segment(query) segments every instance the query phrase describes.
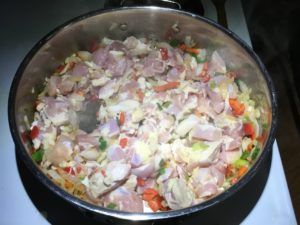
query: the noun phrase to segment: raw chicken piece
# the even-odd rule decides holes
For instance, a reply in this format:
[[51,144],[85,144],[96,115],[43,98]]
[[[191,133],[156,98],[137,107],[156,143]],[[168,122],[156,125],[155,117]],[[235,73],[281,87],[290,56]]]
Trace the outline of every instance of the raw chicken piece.
[[171,209],[179,209],[187,207],[192,205],[194,197],[192,191],[189,189],[185,180],[178,178],[172,178],[168,180],[161,186],[160,190],[162,197],[163,195],[168,205]]
[[107,166],[100,171],[98,171],[91,175],[88,185],[87,190],[92,199],[94,198],[95,199],[100,197],[104,194],[120,186],[130,173],[130,169],[131,169],[130,165],[125,162],[121,160],[122,161],[113,161],[107,164]]
[[122,186],[120,187],[119,187],[115,190],[105,196],[104,201],[104,207],[107,207],[116,206],[112,208],[114,209],[129,212],[134,212],[136,213],[143,212],[143,202],[141,198],[137,193]]
[[68,137],[62,135],[58,137],[56,143],[53,147],[53,148],[45,150],[45,159],[52,163],[53,165],[58,166],[61,162],[66,161],[68,161],[72,159],[72,156],[74,144],[72,140]]

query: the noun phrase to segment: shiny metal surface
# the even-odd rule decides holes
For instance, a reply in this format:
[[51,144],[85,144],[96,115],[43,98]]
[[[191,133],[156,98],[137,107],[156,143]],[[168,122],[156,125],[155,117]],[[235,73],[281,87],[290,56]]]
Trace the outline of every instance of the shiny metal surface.
[[[124,7],[126,8],[91,13],[73,20],[57,29],[37,44],[24,60],[15,77],[11,90],[9,103],[11,132],[17,145],[19,145],[19,153],[29,168],[54,192],[81,208],[112,217],[133,220],[148,220],[177,217],[202,210],[217,204],[236,192],[251,179],[270,151],[273,144],[276,121],[276,110],[277,106],[275,92],[271,81],[264,67],[256,56],[248,46],[231,32],[208,20],[193,14],[170,9],[154,7]],[[226,58],[227,67],[231,70],[237,71],[241,74],[241,78],[250,86],[259,98],[258,104],[264,105],[266,113],[272,113],[272,126],[268,129],[270,134],[263,152],[261,156],[247,175],[233,187],[215,198],[202,204],[185,209],[158,213],[146,213],[142,214],[121,212],[114,211],[95,206],[73,197],[54,185],[36,166],[30,159],[29,155],[24,150],[30,151],[30,144],[22,145],[21,132],[28,129],[24,121],[24,115],[31,121],[33,117],[33,107],[37,93],[42,89],[45,78],[50,76],[52,72],[64,59],[75,51],[88,49],[93,41],[106,37],[122,40],[130,35],[148,37],[161,40],[172,38],[182,39],[189,34],[199,45],[208,46],[211,53],[214,49],[219,49],[220,54]],[[176,29],[171,27],[176,23]]]

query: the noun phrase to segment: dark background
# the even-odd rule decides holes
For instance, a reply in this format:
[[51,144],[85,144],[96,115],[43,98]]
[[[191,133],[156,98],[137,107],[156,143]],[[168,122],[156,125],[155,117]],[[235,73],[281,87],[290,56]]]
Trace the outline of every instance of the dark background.
[[300,29],[300,1],[294,0],[242,0],[243,7],[253,47],[260,57],[266,66],[274,82],[278,93],[279,109],[279,123],[276,137],[282,159],[289,188],[296,216],[299,222],[300,216],[300,122]]

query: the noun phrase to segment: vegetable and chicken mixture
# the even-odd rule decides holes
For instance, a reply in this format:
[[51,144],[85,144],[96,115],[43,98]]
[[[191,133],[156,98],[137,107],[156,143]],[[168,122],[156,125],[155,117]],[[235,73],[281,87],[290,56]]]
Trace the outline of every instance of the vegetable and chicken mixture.
[[[262,117],[262,110],[251,97],[251,89],[240,79],[238,73],[227,68],[225,60],[217,50],[209,50],[200,44],[196,45],[190,37],[186,37],[184,41],[172,40],[168,42],[160,42],[144,38],[138,39],[132,36],[118,42],[104,37],[100,43],[94,43],[89,51],[79,51],[67,58],[45,82],[45,89],[38,95],[34,120],[31,126],[30,137],[33,144],[32,158],[54,182],[69,192],[80,198],[106,208],[132,212],[151,212],[180,209],[203,202],[219,194],[237,182],[248,170],[259,154],[265,137],[265,128],[268,124]],[[84,126],[85,122],[94,126]]]

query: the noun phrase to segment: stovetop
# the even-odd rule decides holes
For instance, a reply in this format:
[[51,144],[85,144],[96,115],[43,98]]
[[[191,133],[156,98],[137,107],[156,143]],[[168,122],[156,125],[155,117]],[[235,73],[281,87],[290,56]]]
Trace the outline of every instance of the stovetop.
[[[105,2],[97,0],[61,1],[51,1],[47,2],[35,0],[22,1],[20,0],[11,0],[0,7],[1,13],[0,25],[2,28],[2,34],[0,38],[2,56],[0,58],[0,74],[1,78],[0,87],[0,101],[2,108],[0,108],[0,124],[2,133],[1,138],[2,147],[0,153],[1,157],[0,171],[3,171],[0,175],[0,209],[1,213],[0,220],[0,224],[45,224],[54,223],[55,220],[50,220],[50,214],[56,207],[51,194],[46,196],[34,194],[37,184],[33,181],[29,181],[22,183],[22,178],[24,181],[24,174],[28,173],[21,162],[17,166],[13,142],[9,131],[7,115],[7,103],[10,84],[16,70],[24,56],[37,41],[48,32],[62,23],[76,16],[89,11],[102,8]],[[276,141],[274,142],[272,160],[270,174],[263,192],[257,203],[246,218],[242,222],[243,225],[250,224],[276,224],[280,225],[291,224],[297,224],[292,206],[290,197]],[[240,0],[228,0],[225,6],[227,17],[227,23],[230,29],[232,30],[250,45],[250,40],[241,5]],[[218,17],[214,6],[212,2],[208,0],[202,0],[202,4],[203,8],[198,8],[198,14],[202,14],[206,17],[216,21]],[[61,212],[62,217],[73,211],[75,221],[80,221],[79,218],[84,220],[85,223],[92,224],[95,222],[87,215],[75,215],[76,211],[67,203],[61,203],[65,212]],[[36,207],[39,199],[44,197],[46,208]],[[18,166],[21,171],[18,173]]]

